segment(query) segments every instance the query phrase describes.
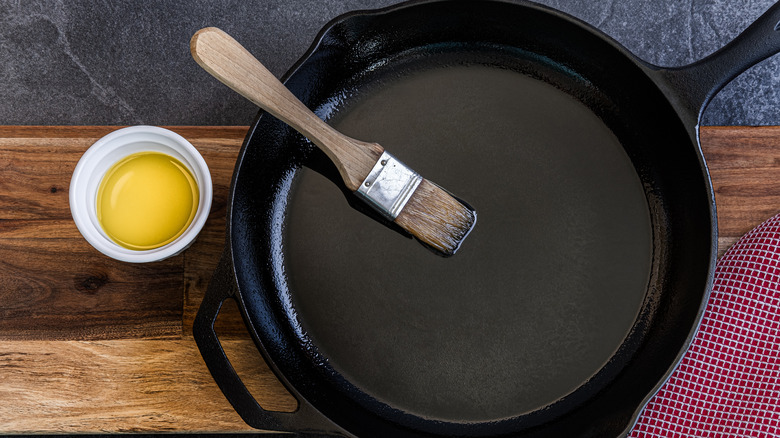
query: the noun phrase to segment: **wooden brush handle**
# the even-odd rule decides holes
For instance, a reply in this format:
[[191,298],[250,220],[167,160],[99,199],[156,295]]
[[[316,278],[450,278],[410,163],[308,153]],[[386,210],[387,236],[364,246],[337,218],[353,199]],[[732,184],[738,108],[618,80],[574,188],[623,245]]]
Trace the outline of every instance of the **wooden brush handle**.
[[192,37],[190,45],[192,56],[199,65],[216,78],[269,113],[291,126],[323,150],[336,165],[348,188],[355,191],[366,177],[384,150],[379,144],[363,142],[349,137],[333,129],[312,112],[298,99],[259,61],[231,36],[216,27],[209,27],[200,30]]

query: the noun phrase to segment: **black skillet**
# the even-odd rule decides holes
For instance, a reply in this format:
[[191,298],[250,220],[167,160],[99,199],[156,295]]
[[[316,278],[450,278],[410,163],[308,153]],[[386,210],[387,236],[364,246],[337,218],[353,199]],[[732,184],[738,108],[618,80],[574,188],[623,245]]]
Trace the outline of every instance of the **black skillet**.
[[[698,117],[717,90],[752,65],[780,51],[780,6],[776,5],[723,50],[682,69],[648,65],[598,31],[560,12],[527,2],[443,1],[407,3],[381,10],[346,14],[327,25],[308,52],[285,77],[287,87],[320,115],[352,137],[378,142],[419,172],[469,201],[479,213],[478,225],[454,258],[439,258],[381,224],[341,189],[335,169],[316,148],[277,120],[260,113],[240,152],[230,193],[226,250],[195,321],[194,336],[212,375],[242,418],[253,427],[312,435],[376,437],[622,436],[628,433],[644,405],[678,363],[698,325],[710,290],[717,242],[713,191],[698,142]],[[228,363],[212,326],[221,306],[228,297],[236,300],[252,337],[272,369],[300,403],[295,413],[267,412],[256,403]]]

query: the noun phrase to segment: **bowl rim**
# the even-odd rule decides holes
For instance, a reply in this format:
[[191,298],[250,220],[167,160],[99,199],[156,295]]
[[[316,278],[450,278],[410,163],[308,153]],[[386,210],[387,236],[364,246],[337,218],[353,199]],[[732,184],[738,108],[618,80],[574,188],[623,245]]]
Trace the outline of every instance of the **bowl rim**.
[[[144,125],[138,125],[117,129],[99,139],[88,148],[79,160],[73,172],[69,189],[69,204],[72,217],[82,236],[96,249],[105,255],[118,260],[133,263],[144,263],[158,261],[177,255],[191,245],[205,224],[210,211],[213,195],[213,186],[209,169],[201,154],[188,140],[173,131],[160,127]],[[163,246],[147,250],[133,250],[122,247],[109,238],[97,221],[95,199],[97,187],[102,179],[105,171],[118,161],[132,154],[146,151],[155,151],[165,153],[179,159],[192,173],[196,180],[199,190],[199,201],[196,213],[188,228],[175,240]]]

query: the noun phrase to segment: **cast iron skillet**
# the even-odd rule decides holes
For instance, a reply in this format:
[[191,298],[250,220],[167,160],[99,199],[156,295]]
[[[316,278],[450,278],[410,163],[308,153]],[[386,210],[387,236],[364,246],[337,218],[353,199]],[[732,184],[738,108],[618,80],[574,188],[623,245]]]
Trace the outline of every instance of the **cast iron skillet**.
[[[327,25],[309,51],[284,78],[289,89],[320,115],[353,136],[381,143],[418,171],[468,200],[480,214],[477,227],[457,256],[442,260],[348,207],[352,195],[339,193],[336,171],[318,150],[278,121],[260,113],[240,152],[229,197],[226,249],[196,319],[193,333],[213,377],[243,419],[252,427],[309,434],[373,437],[517,436],[621,436],[627,434],[643,407],[678,363],[698,325],[710,290],[717,243],[714,195],[698,142],[698,120],[712,96],[739,73],[780,50],[780,6],[776,5],[721,51],[684,68],[662,68],[647,64],[598,31],[566,15],[534,4],[487,1],[409,2],[381,10],[346,14]],[[296,413],[264,411],[250,395],[226,359],[212,326],[221,306],[228,297],[236,300],[252,337],[272,369],[300,403]]]

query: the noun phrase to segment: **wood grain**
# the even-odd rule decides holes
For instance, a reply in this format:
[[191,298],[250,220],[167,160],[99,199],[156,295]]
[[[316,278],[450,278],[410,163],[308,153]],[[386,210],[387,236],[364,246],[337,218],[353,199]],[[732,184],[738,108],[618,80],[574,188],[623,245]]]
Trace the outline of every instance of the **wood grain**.
[[[247,127],[172,127],[199,148],[210,168],[214,185],[214,200],[209,220],[197,241],[184,254],[160,263],[137,265],[116,262],[97,253],[81,237],[70,218],[67,201],[68,182],[78,159],[91,143],[118,127],[0,127],[0,340],[0,433],[146,432],[251,432],[235,413],[212,380],[191,337],[191,324],[224,244],[226,200],[235,159]],[[780,127],[703,128],[701,138],[715,189],[720,230],[719,249],[721,253],[739,237],[780,210]],[[222,343],[233,364],[261,405],[272,410],[295,410],[296,402],[270,372],[247,334],[235,305],[228,301],[217,322]]]
[[[193,342],[180,340],[113,340],[109,341],[39,341],[0,343],[0,424],[4,433],[40,432],[49,433],[175,431],[186,430],[195,432],[232,431],[249,431],[213,382]],[[258,353],[251,343],[235,340],[222,342],[243,367],[251,366],[254,373],[244,373],[242,377],[261,403],[273,410],[292,410],[297,406],[290,396],[275,396],[279,384],[262,361],[254,357]]]
[[2,286],[0,313],[0,338],[5,339],[77,339],[150,338],[179,337],[181,332],[182,282],[183,269],[180,257],[169,259],[152,266],[123,264],[105,257],[75,238],[44,238],[39,236],[32,238],[0,238],[0,282]]
[[718,210],[719,231],[721,238],[738,238],[762,222],[780,212],[780,127],[708,127],[701,130],[700,134],[703,152],[707,161],[715,191],[716,203]]
[[[161,262],[137,265],[118,262],[101,255],[82,238],[71,219],[68,204],[69,179],[79,158],[94,141],[120,127],[0,127],[0,299],[0,419],[0,433],[142,432],[147,431],[236,432],[250,430],[229,405],[210,376],[191,337],[191,324],[224,244],[226,199],[234,164],[247,127],[170,127],[193,143],[209,165],[214,187],[214,198],[208,222],[194,244],[184,254]],[[242,324],[236,305],[227,303],[218,320],[224,349],[251,392],[265,408],[290,412],[298,405],[266,366]]]
[[[190,274],[185,274],[186,254],[153,264],[128,264],[109,259],[92,248],[81,236],[71,218],[68,201],[69,180],[78,160],[93,142],[119,127],[5,127],[0,130],[0,269],[1,296],[6,304],[0,307],[0,339],[62,339],[177,338],[181,336],[185,279],[191,280],[196,297],[203,286]],[[196,272],[211,272],[208,268],[201,270],[202,265],[218,258],[223,243],[209,240],[209,235],[224,233],[225,201],[234,162],[247,128],[174,128],[203,152],[211,171],[216,194],[207,227],[201,238],[210,242],[194,261]]]

